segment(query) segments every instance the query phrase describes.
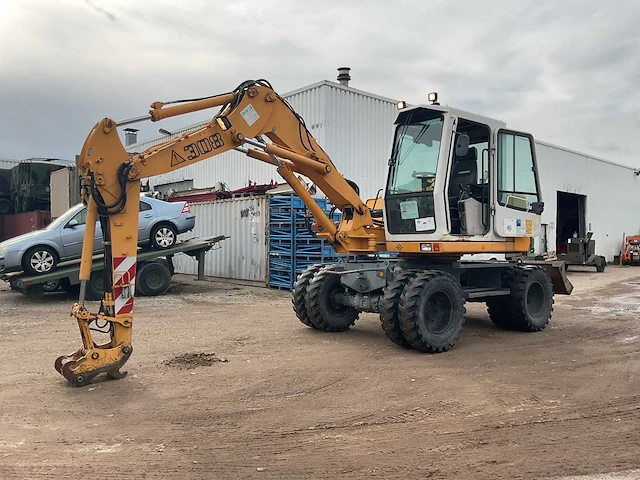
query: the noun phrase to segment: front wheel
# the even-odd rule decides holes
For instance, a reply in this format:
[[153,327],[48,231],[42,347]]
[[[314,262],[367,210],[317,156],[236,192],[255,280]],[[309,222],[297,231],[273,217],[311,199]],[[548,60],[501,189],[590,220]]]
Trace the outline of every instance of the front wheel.
[[152,229],[150,239],[152,247],[160,249],[167,249],[174,246],[177,241],[177,230],[174,225],[168,224],[161,224],[156,226]]
[[36,275],[40,275],[48,273],[54,270],[58,262],[57,253],[52,248],[44,246],[37,246],[39,247],[34,247],[28,250],[23,257],[22,264],[24,271]]

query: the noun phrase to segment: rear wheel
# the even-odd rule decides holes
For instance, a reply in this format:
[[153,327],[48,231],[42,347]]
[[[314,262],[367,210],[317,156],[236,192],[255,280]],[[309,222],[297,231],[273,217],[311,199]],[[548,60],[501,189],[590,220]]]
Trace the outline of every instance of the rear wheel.
[[411,348],[411,346],[404,337],[399,322],[399,304],[401,295],[411,278],[415,276],[418,272],[414,271],[403,271],[394,278],[384,289],[380,311],[380,320],[384,331],[388,339],[397,345],[407,348]]
[[138,272],[136,278],[136,287],[141,294],[147,296],[155,296],[163,294],[169,289],[171,282],[171,274],[169,269],[166,264],[155,261],[153,262],[145,263]]
[[487,302],[489,313],[494,324],[501,328],[531,332],[543,330],[548,324],[552,315],[554,301],[553,296],[553,286],[549,274],[541,268],[526,268],[522,269],[515,269],[507,276],[507,284],[512,292],[508,297],[497,298]]
[[463,328],[465,309],[464,305],[465,299],[461,288],[454,278],[447,274],[440,272],[422,272],[412,278],[402,292],[399,304],[399,324],[404,337],[411,347],[421,352],[434,353],[443,352],[454,346]]
[[24,254],[22,261],[23,270],[31,274],[38,275],[49,273],[54,270],[58,262],[58,257],[56,252],[51,247],[43,246],[38,246],[30,249]]
[[166,249],[172,247],[176,244],[177,240],[177,230],[174,225],[170,224],[161,224],[156,226],[152,229],[150,238],[151,244],[154,248],[162,249]]
[[307,310],[305,297],[307,289],[312,278],[323,266],[322,264],[317,264],[311,266],[306,269],[298,276],[293,288],[292,295],[292,302],[294,311],[300,322],[309,327],[316,328],[310,319]]
[[334,267],[324,267],[315,273],[310,281],[305,296],[306,304],[306,309],[310,321],[317,329],[329,332],[339,332],[348,330],[355,322],[358,318],[359,314],[355,308],[349,307],[342,305],[337,302],[337,296],[345,290],[341,283],[339,275],[332,273]]

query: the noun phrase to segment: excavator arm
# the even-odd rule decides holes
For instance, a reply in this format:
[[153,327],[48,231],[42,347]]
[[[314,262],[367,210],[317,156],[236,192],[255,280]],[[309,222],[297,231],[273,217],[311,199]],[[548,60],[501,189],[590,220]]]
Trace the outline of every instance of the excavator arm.
[[[284,99],[277,94],[265,80],[244,82],[230,93],[195,100],[152,103],[149,115],[121,122],[105,118],[95,125],[84,144],[78,162],[83,200],[88,207],[80,273],[81,287],[79,301],[72,306],[72,316],[76,317],[82,337],[82,347],[72,354],[59,357],[55,363],[55,369],[75,386],[87,385],[97,374],[104,373],[113,378],[121,378],[127,373],[119,371],[133,351],[131,339],[135,288],[140,182],[142,178],[173,171],[233,149],[240,151],[254,159],[274,165],[282,177],[300,197],[314,217],[318,236],[327,239],[338,253],[365,255],[385,248],[384,230],[381,221],[372,219],[370,208],[341,174],[307,129],[303,120]],[[211,121],[195,130],[131,156],[126,151],[119,138],[117,127],[144,120],[156,121],[214,107],[222,107]],[[86,282],[91,274],[93,240],[98,219],[101,223],[104,241],[105,291],[98,313],[92,313],[84,306]],[[316,203],[296,174],[304,175],[317,185],[343,214],[340,222],[336,224]],[[100,345],[94,342],[90,326],[95,320],[109,325],[110,342]]]

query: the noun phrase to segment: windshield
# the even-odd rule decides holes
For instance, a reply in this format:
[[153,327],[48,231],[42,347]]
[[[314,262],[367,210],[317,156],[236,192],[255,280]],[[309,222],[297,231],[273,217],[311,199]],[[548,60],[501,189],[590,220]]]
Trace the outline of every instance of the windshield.
[[65,224],[78,213],[80,209],[85,207],[80,204],[73,207],[64,213],[59,217],[49,224],[46,228],[46,230],[54,230],[61,227]]
[[416,193],[429,191],[433,190],[437,168],[443,125],[443,117],[439,116],[421,122],[399,125],[396,131],[388,188],[388,194]]

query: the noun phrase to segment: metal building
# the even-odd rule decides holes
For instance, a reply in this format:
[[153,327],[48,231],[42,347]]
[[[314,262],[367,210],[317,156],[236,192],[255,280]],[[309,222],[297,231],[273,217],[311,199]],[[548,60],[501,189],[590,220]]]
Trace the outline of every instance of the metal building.
[[[611,261],[620,253],[624,236],[640,233],[640,217],[637,213],[637,193],[640,189],[640,179],[638,170],[536,140],[536,147],[542,193],[545,209],[542,217],[543,235],[535,241],[536,253],[551,251],[563,252],[568,238],[574,235],[582,236],[591,231],[596,242],[596,252]],[[309,129],[345,177],[358,183],[363,199],[374,197],[385,184],[393,132],[393,123],[397,115],[396,101],[349,87],[348,70],[340,69],[339,83],[322,81],[282,95],[305,120]],[[242,187],[250,182],[268,183],[272,180],[282,181],[273,166],[248,158],[237,152],[231,151],[173,172],[149,179],[152,186],[173,186],[179,189],[211,187],[220,181],[231,189]],[[127,146],[128,152],[138,152],[200,126],[198,123],[169,135]]]

